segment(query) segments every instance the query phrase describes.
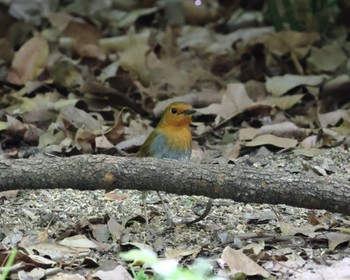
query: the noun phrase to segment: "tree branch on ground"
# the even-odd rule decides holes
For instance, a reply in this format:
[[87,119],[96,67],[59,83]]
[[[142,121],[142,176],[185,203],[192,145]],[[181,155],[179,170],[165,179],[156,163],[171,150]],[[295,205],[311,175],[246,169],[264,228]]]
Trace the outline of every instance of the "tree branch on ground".
[[89,190],[104,189],[108,191],[115,189],[134,189],[142,191],[149,190],[160,191],[182,195],[200,195],[212,198],[231,199],[238,202],[253,203],[286,204],[292,206],[314,209],[324,209],[350,215],[350,187],[348,182],[343,182],[325,177],[315,177],[278,172],[274,172],[232,165],[199,164],[191,162],[180,162],[172,160],[149,158],[134,158],[116,157],[101,155],[82,155],[65,158],[51,157],[42,157],[12,160],[6,159],[0,160],[0,191],[19,189],[50,189],[57,188],[62,189],[69,188],[81,190]]

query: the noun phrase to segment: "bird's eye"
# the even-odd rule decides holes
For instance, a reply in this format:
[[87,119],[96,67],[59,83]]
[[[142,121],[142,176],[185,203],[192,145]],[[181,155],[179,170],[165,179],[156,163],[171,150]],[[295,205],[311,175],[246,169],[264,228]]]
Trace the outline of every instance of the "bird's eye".
[[173,107],[172,109],[171,107],[171,112],[172,114],[176,114],[177,113],[177,109]]

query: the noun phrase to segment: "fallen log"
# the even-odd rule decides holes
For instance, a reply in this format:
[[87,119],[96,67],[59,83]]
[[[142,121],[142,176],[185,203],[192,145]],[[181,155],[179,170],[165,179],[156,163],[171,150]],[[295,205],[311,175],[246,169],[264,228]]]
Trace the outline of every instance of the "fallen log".
[[55,157],[40,157],[14,160],[4,159],[0,160],[0,191],[19,189],[50,189],[57,188],[62,189],[69,188],[81,190],[87,190],[104,189],[108,191],[115,189],[129,189],[162,191],[182,195],[200,195],[212,198],[218,198],[231,199],[238,202],[253,203],[284,204],[292,206],[314,209],[325,209],[329,211],[350,215],[350,189],[349,182],[344,182],[324,177],[314,177],[302,175],[268,171],[232,165],[198,164],[191,162],[180,162],[172,160],[149,158],[116,157],[101,155],[82,155],[65,158]]

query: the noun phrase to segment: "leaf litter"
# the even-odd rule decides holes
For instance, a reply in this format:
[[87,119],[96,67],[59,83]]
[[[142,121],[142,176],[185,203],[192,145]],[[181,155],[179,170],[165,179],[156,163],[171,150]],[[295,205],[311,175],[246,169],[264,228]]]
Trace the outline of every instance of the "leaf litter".
[[[85,153],[103,153],[115,155],[132,155],[151,131],[165,106],[174,101],[187,101],[199,110],[194,119],[193,161],[224,164],[231,163],[263,170],[296,173],[306,176],[324,176],[345,181],[350,179],[349,126],[349,42],[340,29],[347,26],[335,25],[332,37],[325,36],[309,26],[307,32],[287,31],[275,32],[266,19],[266,15],[257,8],[254,26],[244,26],[244,19],[222,21],[220,10],[233,8],[223,1],[207,1],[206,5],[196,5],[187,1],[166,1],[161,5],[119,2],[113,7],[110,1],[68,4],[11,1],[0,8],[2,17],[10,27],[5,30],[0,29],[0,44],[3,50],[0,56],[0,157],[5,158],[18,158],[49,155],[68,156]],[[228,200],[215,200],[213,210],[205,220],[193,226],[177,226],[171,229],[166,228],[163,211],[154,194],[149,194],[148,201],[153,237],[147,234],[139,191],[127,191],[104,194],[100,191],[84,192],[68,190],[28,190],[0,193],[0,261],[2,265],[13,247],[20,244],[21,248],[11,269],[20,277],[40,279],[52,275],[51,279],[83,279],[79,273],[82,269],[87,278],[110,279],[131,279],[126,262],[118,257],[119,253],[134,248],[154,251],[160,259],[171,258],[186,266],[198,258],[206,258],[215,263],[213,273],[221,277],[258,275],[278,279],[319,279],[338,274],[340,279],[347,279],[350,217],[320,210],[315,211],[282,205],[274,206],[236,203]],[[178,220],[186,220],[206,202],[205,198],[165,194],[166,202]],[[145,265],[134,264],[137,270],[142,268],[152,275]]]

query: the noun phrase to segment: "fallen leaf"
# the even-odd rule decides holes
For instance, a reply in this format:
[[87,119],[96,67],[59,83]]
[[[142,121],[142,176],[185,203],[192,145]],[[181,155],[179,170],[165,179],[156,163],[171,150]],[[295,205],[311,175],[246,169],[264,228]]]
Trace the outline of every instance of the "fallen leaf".
[[324,153],[328,151],[324,149],[314,148],[301,148],[293,150],[293,153],[296,155],[301,155],[306,157],[310,157],[310,158],[324,154]]
[[82,256],[87,255],[89,251],[85,248],[71,248],[71,247],[55,243],[43,242],[42,242],[35,244],[24,248],[32,255],[34,255],[39,252],[40,256],[49,256],[51,260],[55,261],[62,260],[66,260],[78,255]]
[[58,13],[52,14],[48,17],[52,25],[62,32],[63,35],[74,39],[73,45],[76,52],[83,56],[96,58],[100,60],[105,60],[106,56],[103,49],[99,45],[99,41],[102,37],[102,32],[96,27],[80,18],[71,16],[71,15],[62,12]]
[[329,227],[326,225],[319,225],[321,224],[315,225],[307,224],[303,226],[295,227],[295,225],[284,223],[286,222],[280,221],[280,227],[282,234],[282,235],[287,236],[299,234],[302,234],[306,236],[310,236],[310,234],[312,234],[316,231],[322,229],[326,229]]
[[77,273],[74,274],[61,272],[57,274],[49,277],[50,280],[84,280],[87,279],[83,276]]
[[13,198],[17,197],[19,190],[11,190],[7,191],[4,191],[0,192],[0,198],[1,198],[5,197],[6,199]]
[[68,126],[72,125],[76,128],[84,128],[85,131],[91,132],[95,132],[101,129],[101,123],[92,116],[83,110],[77,108],[73,106],[69,106],[62,109],[58,117],[57,123],[59,127],[64,128]]
[[129,246],[131,245],[143,251],[143,250],[148,251],[152,251],[153,253],[153,249],[152,246],[151,246],[147,244],[136,242],[125,242],[121,244],[124,246]]
[[21,279],[41,279],[45,277],[46,273],[45,269],[41,268],[35,268],[28,272],[26,272],[23,270],[18,272],[18,277]]
[[114,145],[122,141],[124,137],[125,132],[125,128],[123,123],[121,117],[117,116],[116,119],[115,123],[111,128],[106,131],[105,131],[104,135],[108,140],[110,143]]
[[74,236],[68,237],[60,241],[59,244],[62,245],[71,247],[82,248],[95,248],[97,247],[96,244],[89,240],[86,236],[82,235],[76,235]]
[[184,257],[187,256],[191,256],[194,258],[196,257],[201,250],[201,248],[195,248],[193,249],[174,249],[166,250],[165,253],[166,258],[170,258],[178,260],[180,260]]
[[335,232],[316,232],[314,233],[309,235],[309,237],[322,240],[324,239],[328,240],[328,246],[330,250],[335,250],[336,247],[341,244],[350,241],[350,234],[347,234]]
[[235,31],[228,34],[216,34],[212,32],[208,28],[196,26],[184,26],[182,32],[182,36],[180,36],[178,40],[178,44],[181,49],[190,48],[205,52],[206,53],[211,53],[216,55],[221,54],[225,54],[232,50],[232,44],[240,40],[247,41],[255,38],[263,34],[268,33],[272,31],[271,27],[245,28],[241,28]]
[[261,241],[263,242],[256,243],[252,243],[245,246],[241,249],[239,249],[243,252],[253,252],[254,255],[257,256],[264,250],[265,246],[265,242]]
[[13,60],[6,79],[10,82],[16,84],[23,84],[36,78],[41,74],[46,67],[47,62],[49,53],[49,49],[48,44],[45,38],[39,34],[37,34],[27,41],[16,53]]
[[272,135],[284,138],[299,138],[305,134],[305,136],[306,136],[308,132],[304,129],[297,127],[294,123],[290,122],[284,122],[280,123],[264,125],[258,129],[249,127],[247,128],[243,128],[239,130],[239,140],[245,141],[254,139],[257,136],[267,134],[272,134]]
[[238,44],[238,48],[246,50],[249,46],[254,45],[258,43],[262,43],[268,51],[278,56],[282,56],[292,52],[296,54],[299,59],[303,59],[308,53],[313,43],[320,40],[320,34],[316,33],[308,32],[286,31],[280,32],[272,32],[255,37],[249,40],[243,41]]
[[227,85],[227,88],[224,94],[223,93],[221,104],[212,104],[205,108],[198,109],[198,113],[199,112],[203,114],[217,115],[215,121],[215,125],[217,125],[221,122],[229,119],[244,111],[247,108],[254,104],[254,103],[249,97],[247,93],[243,84],[241,83],[232,83]]
[[106,136],[104,135],[100,135],[102,136],[97,136],[95,139],[95,144],[96,148],[109,149],[114,147],[114,145],[110,142],[108,140]]
[[311,47],[311,53],[307,60],[308,66],[311,71],[318,73],[324,71],[329,72],[333,72],[337,70],[340,66],[345,64],[348,59],[348,55],[344,52],[343,47],[336,42],[331,43],[333,44],[326,45],[321,48]]
[[302,94],[293,94],[295,95],[291,95],[276,97],[269,98],[261,102],[263,104],[274,106],[275,106],[283,110],[287,110],[291,108],[296,104],[302,99],[304,95]]
[[32,142],[37,143],[41,134],[42,134],[42,131],[35,126],[30,124],[26,124],[9,115],[6,115],[7,119],[7,128],[6,132],[10,135],[14,137],[18,137],[18,139],[23,139],[27,142],[34,143]]
[[314,226],[319,224],[321,223],[316,215],[314,211],[312,211],[311,214],[308,215],[308,220],[310,224]]
[[133,279],[126,269],[123,266],[119,265],[112,270],[107,271],[99,270],[92,275],[93,278],[97,278],[101,280],[133,280]]
[[114,218],[110,218],[107,223],[108,229],[110,233],[111,233],[114,238],[114,241],[117,242],[121,238],[124,228],[122,225],[117,222]]
[[260,275],[266,278],[270,277],[270,273],[240,251],[236,250],[233,249],[227,246],[223,251],[221,258],[223,262],[227,264],[231,272],[234,274],[241,272],[249,276],[258,275]]
[[126,13],[124,17],[120,19],[120,20],[118,23],[118,27],[127,29],[129,27],[134,24],[137,19],[143,16],[145,16],[153,14],[159,10],[159,7],[150,7],[152,8],[137,9],[129,11],[131,12]]
[[320,85],[324,80],[325,76],[319,75],[315,75],[305,76],[297,75],[287,74],[283,76],[275,76],[271,78],[267,78],[266,85],[267,91],[271,93],[274,96],[281,96],[288,92],[290,90],[301,85],[316,86]]
[[324,114],[318,113],[318,117],[320,124],[321,128],[327,128],[327,127],[336,125],[342,119],[348,121],[346,122],[350,122],[350,112],[347,110],[338,110]]
[[93,236],[98,242],[105,243],[107,242],[110,236],[107,225],[106,224],[102,224],[96,223],[98,224],[92,224],[92,223],[88,225],[92,231]]
[[262,135],[255,137],[252,141],[245,143],[245,146],[250,147],[260,146],[265,145],[270,145],[275,146],[281,148],[286,148],[284,149],[296,147],[298,143],[298,141],[294,139],[284,138],[275,136],[271,134],[264,134],[266,135]]
[[350,269],[349,271],[350,263],[350,258],[348,257],[347,257],[340,261],[337,261],[330,266],[328,264],[326,265],[317,265],[313,263],[311,263],[307,268],[306,266],[304,272],[300,273],[299,275],[300,275],[298,279],[303,280],[313,280],[334,279],[335,276],[337,280],[349,280],[350,278]]

